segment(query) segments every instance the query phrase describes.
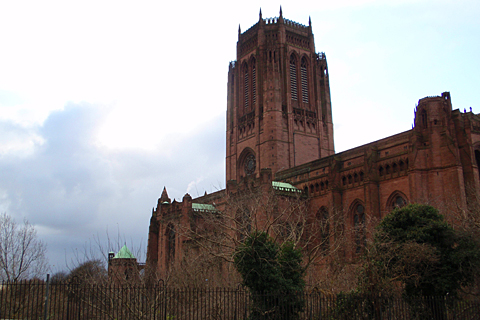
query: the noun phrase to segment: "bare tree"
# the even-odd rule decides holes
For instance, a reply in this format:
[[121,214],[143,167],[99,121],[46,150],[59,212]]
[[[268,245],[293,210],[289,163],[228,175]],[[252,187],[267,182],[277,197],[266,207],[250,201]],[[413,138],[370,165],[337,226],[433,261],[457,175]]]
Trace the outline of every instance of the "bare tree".
[[[183,283],[178,278],[178,274],[190,276],[194,275],[200,280],[204,278],[219,278],[222,285],[233,285],[238,284],[239,277],[235,273],[232,263],[235,250],[253,231],[262,231],[267,233],[280,245],[285,242],[293,243],[296,248],[300,248],[303,253],[303,265],[306,271],[309,284],[313,286],[318,279],[313,276],[323,264],[326,264],[339,249],[344,238],[343,217],[342,213],[332,209],[318,208],[312,210],[310,200],[299,190],[294,188],[284,189],[273,186],[253,186],[247,185],[244,189],[226,195],[215,204],[215,209],[192,211],[188,217],[174,214],[166,216],[161,220],[161,224],[174,226],[175,232],[182,238],[183,250],[183,256],[180,263],[171,266],[169,270],[175,283]],[[187,280],[190,285],[198,281]],[[189,266],[193,266],[191,273]],[[316,214],[310,213],[319,210]]]
[[0,215],[0,280],[5,281],[15,281],[25,279],[29,279],[43,274],[47,271],[48,265],[46,254],[46,244],[38,239],[35,228],[26,220],[21,224],[17,224],[15,220],[5,213]]

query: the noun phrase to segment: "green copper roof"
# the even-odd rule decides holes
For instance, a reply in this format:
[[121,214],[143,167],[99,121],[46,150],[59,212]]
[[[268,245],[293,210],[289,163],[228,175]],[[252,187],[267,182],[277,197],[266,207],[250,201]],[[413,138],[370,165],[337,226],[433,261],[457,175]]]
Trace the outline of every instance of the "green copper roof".
[[275,190],[292,192],[301,193],[301,192],[302,191],[297,188],[288,183],[276,181],[272,181],[272,186]]
[[127,247],[125,244],[120,250],[114,257],[113,259],[136,259]]
[[216,211],[216,209],[213,205],[209,204],[192,203],[192,209],[195,211]]

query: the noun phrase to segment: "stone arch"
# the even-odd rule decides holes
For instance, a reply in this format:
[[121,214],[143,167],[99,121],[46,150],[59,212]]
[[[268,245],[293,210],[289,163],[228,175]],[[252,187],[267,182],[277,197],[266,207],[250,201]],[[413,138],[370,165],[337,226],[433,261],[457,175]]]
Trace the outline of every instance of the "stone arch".
[[387,212],[391,212],[394,209],[398,207],[402,207],[404,206],[408,203],[408,199],[404,193],[398,190],[394,190],[387,200],[386,207]]

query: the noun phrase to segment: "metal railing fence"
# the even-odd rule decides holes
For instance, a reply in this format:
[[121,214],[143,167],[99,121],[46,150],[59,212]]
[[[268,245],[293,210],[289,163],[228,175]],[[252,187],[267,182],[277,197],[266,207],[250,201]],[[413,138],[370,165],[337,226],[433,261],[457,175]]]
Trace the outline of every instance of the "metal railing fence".
[[406,319],[410,320],[425,319],[432,320],[469,319],[480,319],[480,301],[455,300],[445,297],[423,297],[407,300],[397,297],[390,297],[343,295],[323,295],[317,291],[270,294],[252,294],[243,288],[221,288],[207,289],[185,288],[171,288],[164,286],[162,282],[151,285],[107,283],[82,283],[75,281],[64,283],[50,283],[36,280],[11,283],[1,283],[0,288],[0,319],[58,319],[67,320],[90,319],[131,319],[186,320],[207,319],[230,320],[263,319],[268,320],[299,319],[349,319]]

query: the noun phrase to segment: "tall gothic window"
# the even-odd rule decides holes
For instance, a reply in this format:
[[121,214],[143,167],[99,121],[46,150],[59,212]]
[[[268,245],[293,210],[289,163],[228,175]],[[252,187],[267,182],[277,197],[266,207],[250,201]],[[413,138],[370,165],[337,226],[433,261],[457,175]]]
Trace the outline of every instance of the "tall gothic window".
[[427,112],[424,110],[422,110],[421,115],[421,119],[423,128],[427,128]]
[[304,56],[301,61],[301,76],[302,96],[302,102],[307,103],[308,103],[308,81],[307,62]]
[[480,177],[480,150],[475,150],[474,152],[475,158],[479,173],[479,179]]
[[176,236],[175,231],[175,227],[171,224],[169,224],[167,228],[167,235],[168,239],[167,250],[167,259],[171,262],[175,261],[174,260],[175,254],[175,240]]
[[327,254],[329,247],[330,230],[329,227],[329,218],[327,209],[323,206],[317,213],[317,221],[319,222],[320,232],[320,239],[319,239],[321,242],[320,246],[323,254]]
[[353,219],[354,225],[355,247],[355,253],[360,253],[362,249],[366,242],[365,231],[365,219],[364,206],[360,204],[357,204],[354,208],[354,214]]
[[400,208],[404,207],[407,203],[405,195],[404,195],[397,191],[395,191],[389,198],[389,199],[387,202],[387,210],[390,211],[394,210],[396,208]]
[[298,100],[297,80],[297,73],[296,60],[294,55],[292,54],[290,58],[290,78],[291,94],[292,100]]
[[248,108],[249,104],[249,73],[248,66],[246,63],[244,66],[244,107],[247,108]]
[[252,59],[252,106],[254,106],[256,102],[256,66],[255,59]]

